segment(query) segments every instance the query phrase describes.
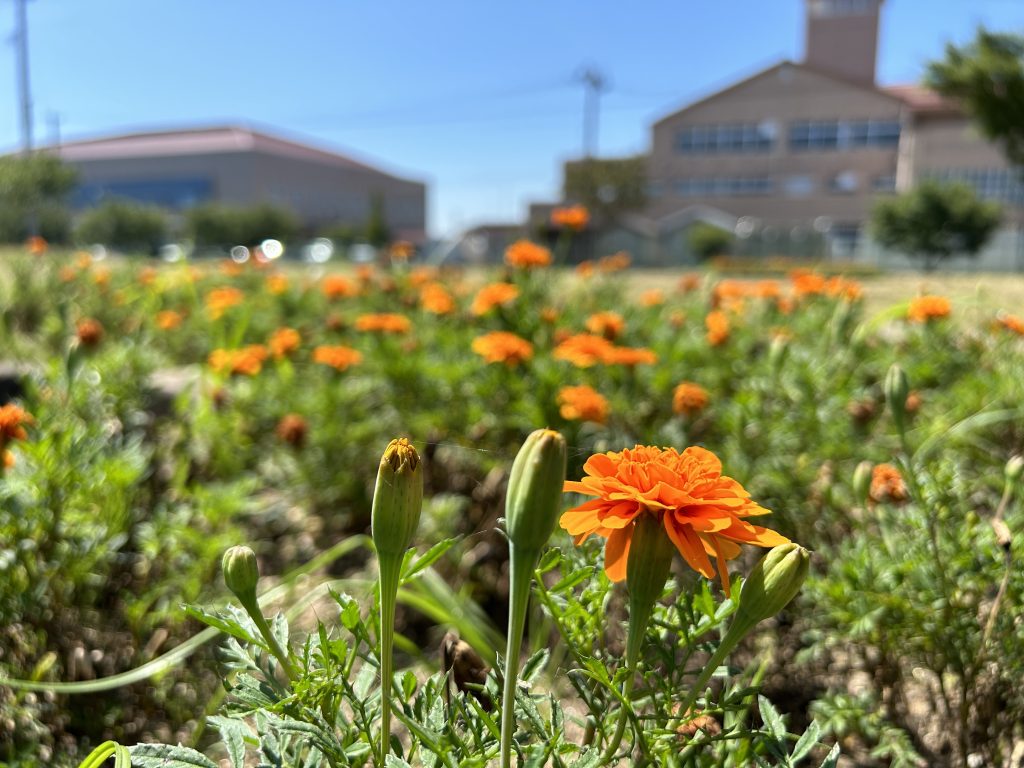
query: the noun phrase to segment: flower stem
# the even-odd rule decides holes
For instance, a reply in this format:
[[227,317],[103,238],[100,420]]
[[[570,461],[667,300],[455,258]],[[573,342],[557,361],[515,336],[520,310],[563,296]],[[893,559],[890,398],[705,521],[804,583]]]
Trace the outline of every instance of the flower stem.
[[390,747],[391,703],[393,676],[393,649],[395,608],[402,561],[401,557],[384,556],[379,558],[380,626],[379,635],[379,657],[381,676],[381,729],[379,755],[379,765],[385,765]]
[[520,649],[525,623],[534,568],[539,556],[539,552],[529,551],[517,551],[514,544],[510,543],[510,611],[506,651],[502,705],[500,768],[511,768],[511,755],[512,739],[515,726],[515,694],[518,678]]
[[253,621],[272,653],[278,660],[290,681],[294,682],[296,678],[296,673],[286,653],[273,634],[259,606],[254,592],[251,597],[238,595],[240,602]]

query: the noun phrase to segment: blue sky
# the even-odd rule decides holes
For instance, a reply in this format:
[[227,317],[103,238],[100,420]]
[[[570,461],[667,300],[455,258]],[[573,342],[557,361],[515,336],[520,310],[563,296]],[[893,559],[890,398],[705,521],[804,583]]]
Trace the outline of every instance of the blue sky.
[[[51,115],[58,114],[65,139],[158,126],[249,122],[341,151],[427,182],[430,232],[440,236],[477,223],[520,220],[529,201],[557,198],[561,162],[581,153],[583,87],[577,80],[584,67],[596,67],[611,85],[601,102],[599,154],[614,155],[645,151],[651,122],[685,103],[782,59],[802,57],[803,0],[628,2],[609,0],[538,2],[298,0],[283,3],[246,0],[33,0],[28,4],[36,139],[44,143],[52,136]],[[1024,33],[1024,0],[886,0],[881,34],[879,80],[885,84],[917,81],[927,60],[940,55],[946,41],[968,41],[979,24]],[[0,45],[0,148],[13,148],[19,141],[13,47]],[[13,28],[14,0],[0,0],[0,39],[6,41]]]

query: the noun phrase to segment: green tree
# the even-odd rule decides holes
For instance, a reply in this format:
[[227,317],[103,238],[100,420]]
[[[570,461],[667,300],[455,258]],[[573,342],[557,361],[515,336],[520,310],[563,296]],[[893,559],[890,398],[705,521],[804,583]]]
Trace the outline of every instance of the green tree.
[[1001,210],[998,204],[980,200],[972,188],[965,184],[944,184],[933,181],[925,181],[912,190],[899,196],[880,198],[872,210],[871,226],[875,239],[883,246],[896,249],[922,260],[925,271],[933,270],[940,260],[961,253],[973,256],[984,246],[1000,222]]
[[84,214],[78,224],[75,232],[76,240],[83,244],[100,243],[122,251],[154,253],[167,238],[168,224],[166,215],[158,208],[123,200],[110,200]]
[[691,226],[687,235],[687,242],[692,252],[702,261],[715,256],[724,254],[729,252],[733,244],[734,236],[732,232],[705,222],[696,222]]
[[292,211],[269,204],[261,204],[248,208],[237,207],[211,203],[189,209],[185,216],[185,227],[187,235],[192,238],[198,247],[243,245],[251,246],[270,238],[288,241],[296,237],[301,226]]
[[390,228],[387,222],[382,198],[378,195],[371,198],[370,212],[364,228],[364,235],[367,243],[375,248],[380,249],[389,243],[391,238]]
[[1024,167],[1024,35],[994,33],[981,28],[973,42],[961,47],[948,44],[944,60],[930,63],[926,75],[926,83],[943,95],[959,101],[989,139],[1000,144],[1009,160],[1018,167]]
[[613,221],[624,213],[642,208],[646,203],[647,174],[646,159],[643,155],[616,159],[598,159],[590,158],[566,163],[563,190],[564,198],[582,203],[601,221]]
[[27,156],[0,156],[0,242],[23,242],[31,233],[40,234],[48,240],[58,242],[66,240],[70,227],[70,217],[67,207],[67,198],[77,181],[77,173],[53,155],[39,153]]

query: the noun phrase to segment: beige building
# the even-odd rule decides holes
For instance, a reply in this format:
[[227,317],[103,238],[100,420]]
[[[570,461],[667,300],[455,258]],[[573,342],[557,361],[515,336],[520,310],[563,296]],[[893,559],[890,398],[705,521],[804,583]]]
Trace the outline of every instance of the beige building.
[[790,242],[817,238],[829,244],[833,255],[852,256],[859,245],[875,196],[910,187],[923,178],[967,181],[984,197],[1006,205],[1008,219],[1020,221],[1024,187],[997,148],[981,138],[967,117],[954,106],[919,86],[877,86],[875,79],[878,29],[883,0],[806,0],[806,51],[803,63],[784,61],[660,119],[653,126],[649,165],[649,209],[626,226],[638,231],[646,227],[666,244],[676,241],[674,222],[688,222],[685,212],[712,209],[734,222],[738,236]]
[[240,126],[218,127],[130,134],[64,143],[53,150],[79,172],[79,184],[72,197],[74,207],[85,208],[110,198],[125,198],[177,211],[202,203],[213,202],[242,206],[268,202],[291,209],[311,232],[330,225],[362,226],[368,220],[372,207],[378,200],[393,237],[420,243],[425,239],[426,211],[426,186],[421,182],[398,177],[344,155]]

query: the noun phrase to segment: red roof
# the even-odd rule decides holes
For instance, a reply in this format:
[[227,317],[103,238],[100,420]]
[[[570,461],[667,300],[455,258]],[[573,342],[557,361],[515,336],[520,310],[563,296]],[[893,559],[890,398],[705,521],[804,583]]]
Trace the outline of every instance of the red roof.
[[914,113],[946,113],[957,114],[961,111],[956,103],[942,96],[938,92],[918,84],[903,84],[899,85],[884,86],[880,89],[899,98],[910,107]]

